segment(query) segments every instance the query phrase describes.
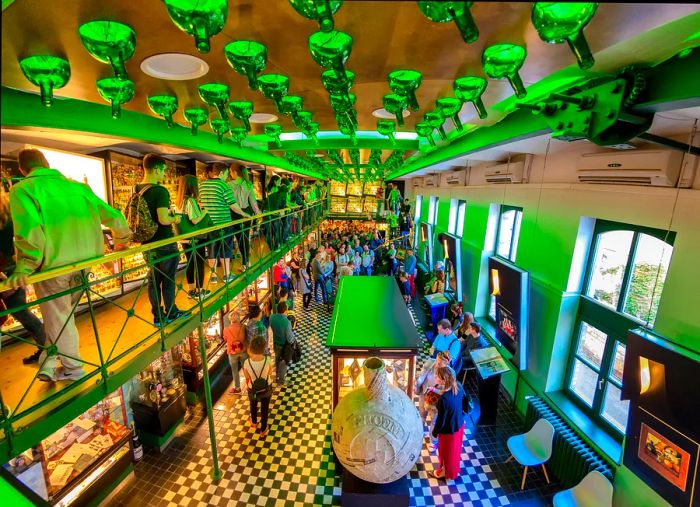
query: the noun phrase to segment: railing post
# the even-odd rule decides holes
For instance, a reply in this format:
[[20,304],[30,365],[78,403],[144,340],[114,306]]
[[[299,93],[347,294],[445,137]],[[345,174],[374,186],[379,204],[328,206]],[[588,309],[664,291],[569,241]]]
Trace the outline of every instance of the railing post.
[[203,375],[206,408],[209,428],[211,446],[212,450],[213,467],[212,478],[217,483],[221,478],[221,472],[218,461],[218,454],[216,442],[215,427],[213,413],[213,408],[211,386],[207,364],[207,359],[206,346],[204,338],[204,329],[201,315],[198,328],[199,336],[199,344]]
[[[90,287],[89,278],[92,273],[88,273],[84,270],[80,270],[80,274],[82,281],[82,286],[84,287],[85,295],[87,302],[88,310],[93,328],[99,358],[101,377],[102,377],[103,385],[106,386],[108,377],[107,364],[105,363],[100,342],[97,324],[92,299],[90,295]],[[74,319],[75,307],[71,314]]]

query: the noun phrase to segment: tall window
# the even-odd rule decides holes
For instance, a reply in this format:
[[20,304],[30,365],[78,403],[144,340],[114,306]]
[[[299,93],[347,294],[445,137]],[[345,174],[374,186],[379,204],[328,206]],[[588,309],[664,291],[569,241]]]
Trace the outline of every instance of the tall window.
[[666,275],[670,262],[675,234],[657,230],[604,221],[597,221],[587,269],[587,277],[580,303],[567,380],[567,392],[592,419],[622,436],[626,426],[629,402],[620,400],[622,377],[628,330],[643,325],[653,327]]
[[501,207],[498,226],[498,231],[496,237],[496,255],[511,261],[515,262],[523,209],[517,207],[502,205]]
[[414,230],[413,247],[418,249],[419,243],[419,234],[420,227],[419,225],[421,221],[422,205],[423,195],[418,195],[415,202],[414,217],[413,223],[414,225]]
[[438,208],[438,204],[439,198],[436,196],[430,196],[428,219],[428,246],[429,266],[432,271],[434,264],[434,229],[437,222]]
[[466,201],[457,199],[451,199],[450,212],[448,226],[448,233],[458,237],[463,237],[464,222],[466,209]]

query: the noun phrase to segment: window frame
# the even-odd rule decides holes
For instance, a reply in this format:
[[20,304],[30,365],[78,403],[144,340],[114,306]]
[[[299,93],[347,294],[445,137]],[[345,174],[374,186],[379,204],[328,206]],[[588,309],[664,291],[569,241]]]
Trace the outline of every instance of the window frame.
[[[494,251],[494,255],[502,259],[504,259],[512,263],[516,263],[517,245],[519,241],[520,228],[522,224],[523,208],[516,206],[502,204],[499,211],[495,238]],[[498,246],[500,242],[502,216],[509,211],[516,211],[516,217],[513,226],[513,231],[510,242],[508,256],[504,257],[498,253]]]
[[413,248],[417,249],[419,245],[420,223],[421,223],[422,211],[423,195],[417,195],[416,197],[414,214],[413,225],[414,229]]
[[[604,413],[606,393],[610,384],[621,390],[622,382],[613,377],[616,346],[617,342],[626,347],[628,331],[642,325],[653,328],[653,323],[646,323],[635,316],[624,312],[634,267],[634,262],[641,235],[645,234],[665,242],[672,248],[676,233],[646,227],[600,220],[596,220],[591,246],[585,265],[585,276],[579,299],[578,309],[574,329],[574,335],[568,355],[568,361],[565,378],[564,393],[572,402],[598,425],[620,442],[624,439],[624,432],[604,417]],[[587,295],[589,291],[602,234],[614,231],[631,231],[633,235],[626,263],[616,308],[607,305]],[[603,350],[599,369],[577,353],[582,337],[584,323],[595,328],[606,335],[606,340]],[[572,389],[573,374],[576,360],[580,361],[587,367],[593,369],[597,376],[592,406],[588,406],[581,396]]]

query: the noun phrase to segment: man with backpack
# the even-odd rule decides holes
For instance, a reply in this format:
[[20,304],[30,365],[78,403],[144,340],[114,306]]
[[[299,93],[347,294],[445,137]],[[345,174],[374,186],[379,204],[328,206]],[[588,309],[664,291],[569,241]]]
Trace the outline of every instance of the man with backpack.
[[[279,302],[277,305],[277,313],[270,316],[270,326],[273,336],[274,351],[277,381],[279,385],[284,386],[286,373],[291,359],[291,346],[294,340],[294,336],[291,323],[287,317],[288,308],[286,302]],[[285,357],[285,347],[288,352],[287,357]]]
[[452,325],[448,319],[443,319],[438,322],[437,329],[438,333],[431,347],[430,352],[433,357],[436,357],[438,352],[445,351],[449,351],[451,360],[450,365],[456,374],[462,369],[462,363],[461,350],[462,346],[459,339],[452,331]]
[[[247,350],[248,358],[244,363],[244,368],[243,368],[250,405],[250,414],[249,423],[255,428],[259,430],[259,435],[261,438],[267,435],[268,429],[267,425],[270,401],[272,393],[272,389],[269,381],[272,365],[269,356],[265,355],[267,344],[266,340],[261,337],[256,337],[250,343]],[[258,427],[258,403],[261,407],[261,419],[260,424]]]
[[[147,154],[143,160],[144,177],[141,183],[137,184],[127,206],[129,223],[134,227],[134,239],[145,245],[174,237],[172,225],[179,223],[181,217],[172,212],[169,192],[162,184],[165,178],[166,160],[155,154]],[[175,304],[176,282],[175,278],[180,256],[176,242],[145,252],[144,256],[149,265],[148,282],[148,294],[155,326],[164,325],[190,313],[177,308]],[[152,229],[152,234],[148,237]]]
[[[116,251],[125,249],[131,233],[122,214],[95,195],[87,185],[68,179],[57,170],[51,168],[43,153],[36,149],[25,149],[19,153],[19,170],[26,177],[10,189],[10,209],[14,230],[14,245],[16,253],[16,266],[6,283],[12,288],[25,287],[29,275],[104,255],[104,242],[101,224],[112,229]],[[55,346],[57,353],[49,356],[44,350],[39,357],[40,368],[37,377],[40,381],[77,380],[85,375],[79,347],[79,336],[74,317],[74,307],[83,291],[71,291],[87,280],[83,270],[56,276],[33,284],[38,299],[51,298],[40,303],[47,343]],[[64,294],[57,297],[51,297],[55,294]],[[58,368],[59,358],[62,368]]]

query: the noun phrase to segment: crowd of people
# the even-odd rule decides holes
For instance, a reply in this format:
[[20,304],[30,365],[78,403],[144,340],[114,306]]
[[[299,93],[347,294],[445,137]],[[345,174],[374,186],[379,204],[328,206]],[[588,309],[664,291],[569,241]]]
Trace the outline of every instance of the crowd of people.
[[[250,265],[251,225],[243,223],[222,227],[233,220],[259,216],[255,221],[264,231],[270,250],[279,250],[285,240],[316,219],[315,207],[303,207],[325,199],[325,186],[319,181],[313,184],[273,175],[268,184],[264,203],[258,202],[246,167],[240,164],[215,163],[207,167],[205,180],[199,181],[193,174],[179,177],[177,195],[173,197],[163,184],[167,160],[155,154],[146,155],[142,160],[143,180],[137,184],[125,210],[117,210],[96,196],[87,184],[71,180],[50,166],[43,153],[36,149],[25,149],[18,154],[19,170],[23,177],[7,191],[0,192],[0,281],[5,287],[0,293],[0,309],[20,308],[11,315],[26,328],[40,348],[24,360],[25,364],[40,363],[38,379],[42,381],[76,380],[85,375],[73,309],[83,293],[89,274],[86,270],[76,270],[33,284],[43,319],[43,324],[25,308],[27,279],[30,275],[104,256],[103,226],[110,229],[115,252],[126,249],[132,240],[145,245],[164,241],[179,235],[218,226],[218,230],[195,235],[181,241],[187,259],[186,278],[189,297],[198,299],[209,295],[205,283],[205,267],[209,265],[209,283],[232,280],[231,262],[236,249],[241,258],[240,273]],[[175,305],[176,277],[180,256],[177,242],[171,241],[145,252],[148,265],[147,288],[154,325],[162,326],[189,313]]]

